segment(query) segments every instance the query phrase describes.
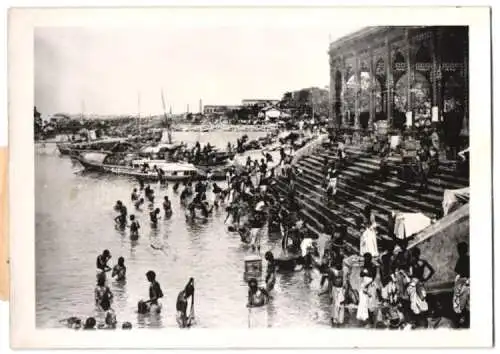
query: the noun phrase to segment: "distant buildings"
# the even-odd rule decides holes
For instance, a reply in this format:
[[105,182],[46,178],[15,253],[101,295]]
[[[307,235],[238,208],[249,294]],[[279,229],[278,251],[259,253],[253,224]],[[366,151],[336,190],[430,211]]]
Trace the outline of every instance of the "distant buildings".
[[242,102],[242,106],[253,106],[258,105],[256,106],[263,107],[270,106],[278,104],[280,102],[279,100],[267,99],[243,99]]
[[213,115],[211,114],[218,115],[222,115],[228,112],[228,111],[237,110],[241,108],[241,106],[239,105],[205,105],[203,109],[203,113],[206,115]]

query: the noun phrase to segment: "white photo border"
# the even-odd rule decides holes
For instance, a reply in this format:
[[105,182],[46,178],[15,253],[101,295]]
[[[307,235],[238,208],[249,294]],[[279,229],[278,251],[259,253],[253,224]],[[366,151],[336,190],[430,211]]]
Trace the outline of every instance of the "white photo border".
[[[490,9],[486,7],[447,7],[339,8],[330,7],[274,8],[197,8],[31,9],[10,9],[8,50],[9,62],[9,102],[10,188],[11,332],[11,348],[249,348],[364,348],[387,347],[423,348],[488,347],[493,344],[492,235],[491,64]],[[34,99],[34,27],[136,26],[219,26],[223,24],[230,26],[308,26],[334,28],[336,24],[348,23],[362,26],[469,25],[469,88],[471,165],[470,186],[472,191],[470,202],[471,214],[470,249],[472,289],[471,302],[471,328],[467,330],[439,330],[401,331],[396,335],[391,331],[325,328],[303,332],[308,328],[286,329],[242,329],[191,329],[187,331],[175,329],[116,331],[74,331],[66,329],[37,329],[35,322],[35,257],[34,160],[32,112]],[[325,53],[329,44],[325,40]],[[329,80],[327,71],[324,80]]]

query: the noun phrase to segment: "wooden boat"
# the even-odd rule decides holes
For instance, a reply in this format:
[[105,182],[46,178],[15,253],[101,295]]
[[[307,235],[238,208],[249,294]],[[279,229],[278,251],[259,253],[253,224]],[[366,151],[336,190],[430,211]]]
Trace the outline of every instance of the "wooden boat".
[[82,152],[105,152],[109,153],[114,152],[121,152],[129,150],[134,148],[134,145],[127,142],[127,139],[115,138],[84,142],[62,143],[56,144],[61,155],[76,155]]
[[[72,157],[76,160],[83,166],[85,170],[90,171],[133,177],[147,181],[158,181],[162,178],[167,181],[185,181],[200,178],[202,175],[194,165],[186,163],[170,163],[163,160],[135,160],[131,161],[127,164],[119,164],[110,162],[113,158],[117,158],[111,154],[95,152],[93,153],[85,153]],[[164,172],[163,177],[153,168],[155,166]],[[145,164],[149,166],[147,169],[144,169]]]

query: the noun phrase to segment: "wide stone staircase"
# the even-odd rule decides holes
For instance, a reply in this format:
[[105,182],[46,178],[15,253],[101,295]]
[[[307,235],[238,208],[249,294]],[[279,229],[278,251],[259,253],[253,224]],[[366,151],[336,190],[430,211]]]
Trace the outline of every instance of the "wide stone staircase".
[[[306,220],[313,231],[320,233],[325,225],[329,223],[346,225],[349,231],[347,241],[351,252],[356,254],[359,250],[359,233],[356,226],[356,218],[362,214],[363,210],[367,205],[371,206],[376,215],[376,219],[378,226],[379,248],[382,250],[391,238],[389,230],[391,226],[390,217],[392,212],[421,212],[431,217],[439,218],[441,214],[444,189],[455,189],[467,187],[469,183],[468,178],[459,176],[455,169],[444,164],[440,165],[439,169],[428,181],[428,192],[424,194],[418,191],[419,183],[403,180],[397,169],[392,168],[388,176],[383,179],[379,178],[380,158],[374,153],[365,151],[362,147],[352,146],[347,146],[345,150],[347,154],[347,160],[340,174],[337,191],[337,195],[334,202],[327,203],[323,184],[324,178],[323,171],[325,156],[331,161],[336,159],[337,153],[336,148],[319,147],[315,152],[300,159],[296,164],[303,172],[297,177],[296,195],[301,205],[300,213]],[[278,179],[275,187],[281,194],[287,194],[289,186],[284,179]]]

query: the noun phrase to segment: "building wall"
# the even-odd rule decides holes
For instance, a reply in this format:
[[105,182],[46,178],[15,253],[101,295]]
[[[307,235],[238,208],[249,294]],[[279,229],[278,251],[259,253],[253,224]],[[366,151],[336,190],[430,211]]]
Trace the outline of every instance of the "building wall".
[[330,66],[330,88],[331,116],[338,125],[369,129],[376,120],[388,119],[392,127],[403,128],[406,112],[412,112],[413,119],[431,119],[432,107],[437,107],[439,117],[450,132],[458,129],[460,133],[468,136],[468,27],[458,27],[440,26],[438,27],[369,27],[354,33],[330,44],[329,50]]

